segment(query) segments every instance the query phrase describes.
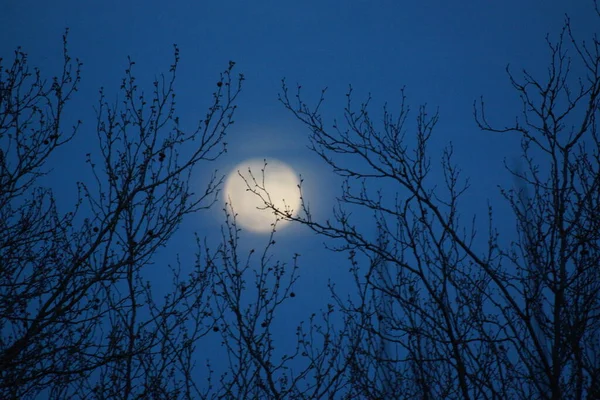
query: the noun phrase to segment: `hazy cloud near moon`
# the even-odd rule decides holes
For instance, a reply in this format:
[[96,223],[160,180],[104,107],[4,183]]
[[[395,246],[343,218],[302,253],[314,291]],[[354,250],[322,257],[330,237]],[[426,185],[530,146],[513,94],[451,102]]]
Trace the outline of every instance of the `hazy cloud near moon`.
[[[294,170],[286,164],[278,160],[268,158],[266,168],[264,159],[250,159],[237,165],[227,176],[224,188],[224,201],[231,204],[236,215],[236,222],[241,227],[257,233],[267,233],[271,231],[275,217],[272,211],[264,209],[264,204],[262,200],[248,189],[248,185],[262,194],[265,199],[268,194],[272,203],[279,209],[289,209],[297,214],[300,204],[300,196],[298,186],[299,180]],[[278,228],[287,225],[287,221],[279,221]]]

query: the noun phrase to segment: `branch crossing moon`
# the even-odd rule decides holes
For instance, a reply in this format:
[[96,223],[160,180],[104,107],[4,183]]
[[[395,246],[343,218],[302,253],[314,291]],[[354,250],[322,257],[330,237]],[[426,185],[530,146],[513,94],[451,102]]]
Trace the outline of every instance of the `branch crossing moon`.
[[[227,176],[224,189],[224,200],[227,204],[231,205],[236,216],[236,223],[242,227],[257,233],[267,233],[272,230],[276,217],[273,211],[265,208],[264,200],[248,189],[250,188],[258,193],[265,199],[271,202],[277,209],[290,211],[292,215],[296,214],[300,206],[300,194],[298,189],[299,181],[294,170],[279,160],[267,159],[266,168],[264,159],[251,159],[237,165]],[[281,220],[277,224],[278,229],[290,222]]]

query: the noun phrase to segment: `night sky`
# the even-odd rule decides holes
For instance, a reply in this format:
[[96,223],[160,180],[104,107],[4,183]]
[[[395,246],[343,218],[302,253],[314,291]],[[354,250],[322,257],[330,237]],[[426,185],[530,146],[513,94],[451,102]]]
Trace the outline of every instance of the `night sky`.
[[[195,173],[199,188],[215,170],[224,175],[240,162],[250,158],[276,158],[292,166],[304,178],[306,194],[316,218],[329,218],[342,181],[307,147],[309,131],[277,101],[283,77],[292,88],[301,83],[306,101],[317,101],[322,88],[328,87],[322,113],[328,125],[341,118],[349,84],[353,85],[356,104],[372,96],[372,113],[379,116],[385,102],[392,111],[399,104],[401,88],[406,87],[407,102],[412,111],[408,127],[413,126],[419,105],[426,103],[431,113],[439,109],[440,120],[432,140],[431,154],[435,172],[441,149],[452,141],[456,162],[471,180],[471,187],[461,205],[466,222],[476,213],[484,223],[488,201],[494,204],[499,231],[510,234],[515,222],[507,217],[508,207],[501,199],[497,185],[512,185],[511,177],[503,170],[503,159],[512,164],[521,152],[517,136],[481,133],[473,120],[473,102],[484,95],[490,121],[508,125],[520,111],[520,104],[504,70],[509,63],[516,75],[524,68],[542,79],[549,61],[545,37],[556,38],[568,13],[580,38],[596,29],[591,0],[560,1],[556,0],[450,1],[349,0],[345,1],[155,1],[78,0],[62,1],[2,0],[0,8],[0,55],[9,63],[17,45],[29,54],[29,61],[48,75],[59,73],[62,61],[61,35],[69,28],[69,53],[83,62],[82,83],[65,116],[65,128],[79,119],[84,123],[75,141],[57,151],[49,162],[54,171],[41,182],[52,187],[64,212],[73,204],[77,181],[91,178],[84,155],[97,147],[94,108],[98,101],[98,89],[104,86],[108,100],[116,98],[129,55],[137,63],[134,71],[141,86],[150,91],[153,78],[168,70],[173,58],[173,44],[179,45],[181,60],[177,78],[178,114],[185,126],[193,127],[204,115],[219,76],[231,60],[236,62],[235,70],[246,77],[234,123],[227,136],[228,152],[216,162],[202,165]],[[278,232],[274,256],[289,261],[294,253],[300,253],[300,279],[295,289],[298,294],[279,322],[283,342],[293,335],[295,324],[331,302],[325,285],[330,278],[342,292],[349,283],[347,256],[326,251],[322,239],[304,227],[292,225]],[[173,262],[177,253],[184,261],[193,259],[195,244],[192,231],[205,238],[211,246],[217,247],[224,218],[221,203],[211,209],[186,219],[169,247],[158,253],[149,275],[160,289],[161,266]],[[264,246],[267,237],[244,230],[241,234],[241,252]],[[356,224],[369,228],[370,215],[355,215]],[[212,350],[219,357],[218,346]]]

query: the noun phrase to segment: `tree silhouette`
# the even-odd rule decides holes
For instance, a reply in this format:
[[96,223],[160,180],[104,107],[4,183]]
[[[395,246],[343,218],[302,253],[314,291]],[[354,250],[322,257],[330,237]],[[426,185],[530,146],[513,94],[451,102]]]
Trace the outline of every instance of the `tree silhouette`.
[[[39,70],[28,67],[27,55],[18,48],[11,65],[0,65],[0,398],[171,399],[597,399],[600,395],[600,143],[597,117],[600,111],[600,40],[578,41],[568,18],[556,41],[547,39],[550,57],[547,77],[507,74],[524,107],[513,123],[498,127],[488,120],[483,99],[474,103],[475,120],[485,134],[520,135],[521,165],[505,168],[516,184],[499,191],[513,212],[514,236],[500,234],[491,204],[484,224],[466,221],[462,199],[470,185],[455,161],[451,144],[443,150],[436,177],[430,147],[439,117],[422,105],[412,122],[404,91],[396,113],[386,106],[376,118],[368,102],[355,106],[351,87],[342,121],[327,123],[321,113],[325,90],[314,107],[305,102],[299,86],[293,94],[284,81],[280,101],[310,130],[310,148],[345,180],[331,220],[319,221],[304,202],[298,216],[275,207],[257,175],[245,183],[281,219],[305,225],[324,238],[332,251],[346,253],[355,286],[346,298],[330,283],[331,302],[295,327],[295,344],[290,348],[280,348],[275,324],[288,303],[300,301],[304,294],[294,292],[301,264],[297,253],[288,260],[273,259],[277,220],[262,249],[243,252],[234,208],[225,203],[223,224],[217,245],[197,236],[195,261],[160,267],[172,281],[162,298],[149,283],[147,272],[185,218],[214,205],[223,178],[215,174],[198,194],[190,186],[194,172],[222,156],[244,77],[233,75],[234,62],[219,76],[204,118],[191,131],[180,124],[175,105],[175,81],[180,55],[176,46],[170,72],[157,78],[145,92],[135,79],[135,62],[130,60],[120,87],[120,102],[109,104],[102,89],[96,111],[97,150],[84,156],[94,178],[77,184],[78,196],[72,211],[60,212],[53,191],[40,183],[53,156],[79,133],[81,122],[65,132],[64,114],[80,83],[81,62],[70,57],[65,33],[62,72],[48,83]],[[359,223],[354,215],[373,215],[370,225]],[[203,356],[221,345],[220,357]]]
[[130,60],[121,85],[122,103],[109,105],[102,90],[96,107],[98,152],[85,156],[95,179],[91,182],[78,182],[78,198],[74,210],[63,215],[58,211],[52,190],[39,186],[38,179],[45,174],[44,167],[54,151],[72,140],[81,123],[65,134],[62,120],[65,110],[80,82],[80,62],[69,55],[65,33],[63,71],[48,84],[38,69],[30,70],[26,53],[18,49],[12,64],[0,71],[0,228],[0,391],[2,398],[29,398],[42,394],[51,398],[158,398],[193,397],[194,386],[190,378],[193,361],[190,357],[197,339],[211,331],[215,319],[209,318],[212,265],[199,258],[189,276],[182,276],[180,267],[172,267],[173,289],[161,302],[156,300],[143,272],[152,262],[153,255],[167,243],[185,216],[210,206],[215,202],[220,179],[214,175],[202,193],[194,194],[190,186],[191,171],[219,157],[225,150],[223,139],[232,119],[243,76],[232,77],[233,63],[222,73],[205,117],[191,133],[183,129],[175,112],[174,85],[179,58],[177,46],[169,73],[154,81],[150,96],[138,87],[133,71],[135,62]]
[[[540,79],[525,71],[520,79],[508,70],[509,80],[522,102],[522,112],[513,124],[498,128],[487,121],[483,99],[474,104],[475,119],[482,130],[493,134],[520,134],[523,169],[506,168],[518,183],[514,188],[501,188],[501,194],[513,210],[516,237],[503,238],[495,227],[494,213],[490,204],[484,248],[476,239],[482,239],[481,225],[465,221],[461,201],[470,184],[454,161],[452,144],[444,149],[439,167],[432,161],[429,148],[439,116],[420,106],[413,126],[404,94],[396,116],[385,106],[382,116],[373,117],[368,100],[356,107],[350,87],[342,121],[327,123],[321,113],[325,90],[314,107],[305,102],[299,85],[294,95],[283,81],[281,103],[311,130],[310,147],[345,181],[332,220],[316,221],[306,206],[298,218],[276,209],[261,189],[248,185],[277,215],[307,226],[331,241],[334,251],[348,253],[360,302],[338,301],[352,330],[363,339],[349,355],[350,398],[408,398],[594,399],[600,394],[600,182],[600,140],[598,122],[600,107],[600,43],[596,35],[586,42],[577,40],[568,17],[557,41],[547,40],[550,56],[548,75]],[[372,215],[377,236],[371,226],[355,224],[353,215]],[[436,167],[444,173],[441,185],[431,173]]]

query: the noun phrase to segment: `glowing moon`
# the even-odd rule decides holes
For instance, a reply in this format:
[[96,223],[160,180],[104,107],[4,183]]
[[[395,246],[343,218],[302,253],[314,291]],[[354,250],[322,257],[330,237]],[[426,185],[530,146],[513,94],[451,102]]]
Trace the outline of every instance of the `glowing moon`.
[[[266,167],[263,159],[252,159],[237,165],[227,176],[224,189],[224,201],[233,207],[233,211],[237,214],[236,219],[237,224],[247,229],[255,232],[266,233],[271,231],[276,218],[272,210],[265,209],[264,202],[255,194],[248,190],[248,186],[258,192],[266,199],[267,193],[275,207],[280,210],[290,210],[294,215],[298,211],[300,204],[300,196],[298,188],[299,181],[294,171],[284,163],[273,159],[267,159]],[[278,228],[290,222],[281,220],[277,223]],[[245,178],[246,182],[240,175]]]

